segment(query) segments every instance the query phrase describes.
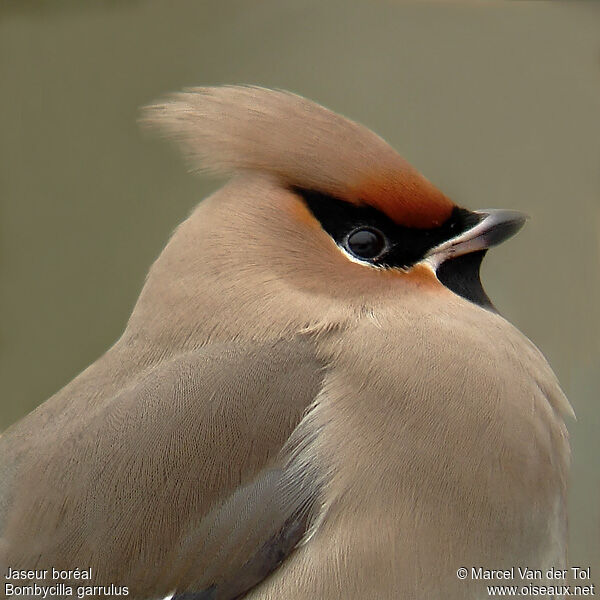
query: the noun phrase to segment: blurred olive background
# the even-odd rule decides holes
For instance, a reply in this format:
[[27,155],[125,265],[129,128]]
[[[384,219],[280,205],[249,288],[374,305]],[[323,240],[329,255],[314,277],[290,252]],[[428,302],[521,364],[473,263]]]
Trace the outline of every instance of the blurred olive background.
[[570,505],[572,565],[592,566],[592,577],[600,585],[600,237],[600,2],[458,2],[223,0],[74,0],[2,0],[0,7],[0,328],[0,430],[21,417],[74,377],[119,337],[144,280],[145,273],[176,226],[218,182],[191,177],[172,148],[141,134],[136,123],[138,107],[183,86],[229,83],[249,83],[289,89],[318,101],[375,129],[457,202],[471,208],[506,207],[524,210],[533,218],[515,239],[490,253],[482,273],[488,292],[502,313],[537,343],[554,367],[579,417],[571,424],[573,463]]

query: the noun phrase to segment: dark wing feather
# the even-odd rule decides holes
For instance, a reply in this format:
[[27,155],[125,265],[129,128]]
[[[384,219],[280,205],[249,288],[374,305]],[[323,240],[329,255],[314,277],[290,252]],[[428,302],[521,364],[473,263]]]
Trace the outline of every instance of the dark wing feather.
[[[266,576],[293,547],[301,535],[317,488],[314,475],[293,467],[293,448],[284,446],[321,388],[322,368],[309,342],[299,340],[247,346],[228,344],[212,345],[158,362],[129,380],[117,393],[103,398],[76,392],[92,387],[76,380],[0,437],[1,502],[0,561],[16,569],[53,567],[65,569],[83,565],[93,568],[94,584],[129,585],[131,597],[163,597],[174,590],[208,591],[215,584],[219,599],[234,597]],[[92,373],[97,381],[100,366]]]

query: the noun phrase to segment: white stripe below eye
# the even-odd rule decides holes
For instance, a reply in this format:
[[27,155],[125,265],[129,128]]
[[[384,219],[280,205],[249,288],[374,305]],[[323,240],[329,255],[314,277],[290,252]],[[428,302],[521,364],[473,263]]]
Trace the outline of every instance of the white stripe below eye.
[[385,266],[374,264],[371,262],[362,260],[358,258],[351,253],[347,250],[341,245],[336,243],[336,245],[341,252],[351,261],[355,263],[372,268],[381,270],[386,268]]

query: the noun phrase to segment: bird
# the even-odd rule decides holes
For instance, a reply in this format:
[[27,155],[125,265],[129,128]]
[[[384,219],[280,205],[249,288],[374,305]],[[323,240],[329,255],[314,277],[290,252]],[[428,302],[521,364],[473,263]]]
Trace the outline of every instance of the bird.
[[[287,91],[232,85],[191,88],[169,95],[142,110],[141,123],[179,147],[192,170],[229,176],[223,186],[201,202],[176,230],[152,266],[123,334],[116,343],[69,384],[0,436],[0,559],[14,591],[23,581],[56,585],[53,572],[66,572],[64,583],[89,586],[96,597],[190,600],[484,599],[487,573],[520,565],[539,570],[566,565],[567,537],[566,498],[570,453],[566,422],[574,413],[546,359],[533,343],[498,312],[482,286],[479,269],[487,250],[517,233],[527,218],[518,211],[499,209],[468,210],[452,201],[371,130],[306,98]],[[75,569],[87,571],[87,581],[76,581]],[[44,577],[24,570],[48,570]]]

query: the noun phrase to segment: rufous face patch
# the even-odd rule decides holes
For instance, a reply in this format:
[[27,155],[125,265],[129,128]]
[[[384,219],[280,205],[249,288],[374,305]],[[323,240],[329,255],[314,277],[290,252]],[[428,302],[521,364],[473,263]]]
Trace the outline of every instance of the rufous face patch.
[[389,171],[371,175],[364,179],[353,188],[353,198],[348,198],[350,202],[368,204],[385,214],[397,224],[402,226],[426,229],[440,226],[448,219],[456,205],[432,184],[415,170],[411,169],[404,169],[400,172]]

